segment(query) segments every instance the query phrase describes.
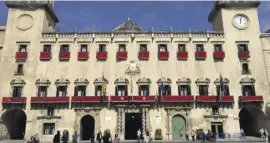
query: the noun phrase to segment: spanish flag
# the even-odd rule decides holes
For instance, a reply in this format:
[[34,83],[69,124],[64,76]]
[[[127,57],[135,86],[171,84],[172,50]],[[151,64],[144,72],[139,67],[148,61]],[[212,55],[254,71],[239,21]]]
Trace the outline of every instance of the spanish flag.
[[106,80],[103,74],[102,79],[102,95],[105,96],[106,96],[106,91],[107,85]]

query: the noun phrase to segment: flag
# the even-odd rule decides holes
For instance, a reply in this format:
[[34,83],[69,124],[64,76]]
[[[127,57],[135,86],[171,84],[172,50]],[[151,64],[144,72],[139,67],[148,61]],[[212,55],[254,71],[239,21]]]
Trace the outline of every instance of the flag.
[[156,91],[156,99],[155,97],[156,100],[155,101],[158,112],[159,110],[159,100],[160,96]]
[[164,93],[165,87],[163,81],[161,81],[161,83],[159,87],[160,89],[160,95],[161,97]]
[[220,96],[224,96],[224,83],[223,78],[220,73]]
[[102,95],[105,96],[106,96],[106,93],[107,83],[105,78],[103,74],[102,79]]

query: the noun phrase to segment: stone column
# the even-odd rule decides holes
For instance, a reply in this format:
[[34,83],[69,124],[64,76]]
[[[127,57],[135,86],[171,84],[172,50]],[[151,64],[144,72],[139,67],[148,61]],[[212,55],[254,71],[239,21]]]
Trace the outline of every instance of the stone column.
[[147,108],[145,109],[146,115],[146,123],[147,125],[146,126],[148,131],[151,132],[152,131],[150,119],[149,113],[149,109]]
[[100,123],[100,115],[99,111],[95,111],[94,115],[95,113],[96,125],[96,129],[95,130],[97,134],[101,128]]
[[145,129],[146,124],[146,120],[145,116],[146,116],[145,108],[142,108],[142,133],[145,133],[146,131],[146,127]]
[[123,140],[124,140],[125,130],[125,112],[124,108],[121,108],[121,116],[122,114],[121,119],[121,135]]

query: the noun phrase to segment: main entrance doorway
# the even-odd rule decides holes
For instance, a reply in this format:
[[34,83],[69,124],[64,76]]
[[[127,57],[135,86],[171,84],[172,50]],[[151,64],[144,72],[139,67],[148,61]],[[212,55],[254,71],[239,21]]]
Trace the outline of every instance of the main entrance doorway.
[[266,118],[262,110],[255,106],[249,105],[251,106],[247,106],[242,109],[241,110],[239,114],[239,120],[240,128],[243,129],[244,133],[248,136],[255,136],[260,137],[260,132],[258,131],[262,128],[266,128],[265,120]]
[[219,138],[224,138],[223,126],[222,122],[212,122],[211,125],[211,131],[215,134],[217,134]]
[[175,115],[172,119],[172,132],[173,140],[185,140],[186,138],[185,139],[186,129],[186,122],[183,116],[179,115]]
[[125,116],[125,139],[128,140],[136,140],[137,138],[137,132],[139,128],[142,132],[142,113],[126,113]]
[[24,139],[26,124],[26,119],[27,119],[26,115],[24,111],[20,109],[9,109],[1,117],[4,122],[5,125],[8,131],[10,138],[10,139],[15,140],[19,140]]
[[81,139],[84,140],[91,140],[89,139],[93,136],[95,127],[95,122],[94,118],[90,115],[86,115],[82,117],[81,122]]

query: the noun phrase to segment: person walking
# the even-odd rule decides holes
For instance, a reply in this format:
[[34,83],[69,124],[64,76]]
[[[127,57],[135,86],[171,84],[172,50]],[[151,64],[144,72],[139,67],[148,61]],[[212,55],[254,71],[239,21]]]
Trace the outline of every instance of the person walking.
[[79,135],[76,130],[74,134],[72,137],[72,143],[78,143],[78,139]]
[[150,143],[150,134],[148,130],[146,133],[145,141],[146,143]]
[[195,134],[194,130],[191,131],[192,141],[195,141]]
[[97,134],[97,138],[95,139],[99,142],[97,143],[101,143],[102,139],[102,132],[100,130]]
[[118,134],[115,134],[115,136],[114,143],[120,143],[120,137],[119,139]]
[[141,131],[142,130],[138,129],[137,134],[137,143],[140,143],[141,137]]
[[53,143],[60,143],[60,131],[57,131],[57,135],[56,133],[53,139]]
[[95,139],[95,134],[94,133],[92,134],[90,139],[91,143],[94,143]]

